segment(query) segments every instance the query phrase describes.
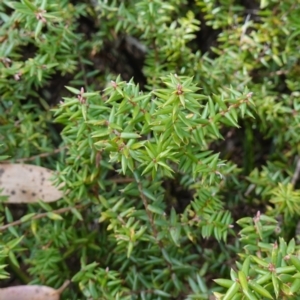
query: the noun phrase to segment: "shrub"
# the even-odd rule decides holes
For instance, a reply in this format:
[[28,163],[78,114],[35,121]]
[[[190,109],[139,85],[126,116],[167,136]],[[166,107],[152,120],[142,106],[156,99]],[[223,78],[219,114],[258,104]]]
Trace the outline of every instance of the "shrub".
[[[0,4],[0,125],[1,159],[19,163],[26,162],[56,170],[54,184],[61,187],[64,197],[55,203],[40,202],[18,206],[1,201],[1,278],[11,277],[14,283],[49,285],[57,289],[68,278],[74,283],[62,295],[67,299],[209,299],[214,292],[215,299],[294,299],[299,296],[300,266],[297,225],[300,212],[299,197],[299,118],[298,45],[300,5],[294,1],[234,1],[226,0],[112,1],[24,0],[17,2],[3,0]],[[11,284],[5,279],[2,286]]]

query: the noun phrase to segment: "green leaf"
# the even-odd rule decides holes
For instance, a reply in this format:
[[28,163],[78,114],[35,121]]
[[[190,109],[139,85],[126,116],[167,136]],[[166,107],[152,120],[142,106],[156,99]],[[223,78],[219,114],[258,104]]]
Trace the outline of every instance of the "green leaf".
[[142,137],[139,135],[139,134],[131,132],[122,132],[120,136],[121,138],[128,139],[134,139]]
[[36,7],[28,0],[22,0],[23,3],[31,10],[35,12],[36,10],[37,12],[37,7]]
[[156,201],[156,197],[149,189],[143,188],[142,191],[143,194],[149,199],[153,201]]
[[228,279],[224,279],[220,278],[221,279],[213,279],[213,281],[217,283],[219,285],[226,288],[230,288],[234,283],[234,281]]
[[298,272],[300,272],[300,261],[296,256],[292,255],[291,255],[289,259],[290,259],[291,263],[294,265]]
[[300,289],[300,279],[295,279],[290,287],[290,292],[294,294],[295,293],[299,291]]
[[36,26],[35,33],[35,39],[37,39],[42,29],[43,25],[43,21],[39,20]]
[[103,128],[105,129],[96,130],[98,131],[93,132],[92,136],[93,138],[100,137],[104,137],[109,135],[110,134],[110,130],[107,128]]
[[12,252],[14,251],[9,251],[8,256],[12,264],[18,268],[20,268],[20,266],[16,257],[14,253]]
[[71,210],[73,214],[77,217],[78,220],[83,221],[83,218],[81,214],[76,208],[72,208]]
[[13,221],[13,217],[8,207],[5,207],[5,212],[6,218],[8,223],[12,223]]
[[128,244],[127,253],[127,258],[129,258],[130,257],[133,250],[134,244],[133,242],[129,242]]
[[31,213],[24,215],[20,220],[23,222],[25,222],[30,220],[37,214],[35,213]]
[[156,290],[158,289],[154,290],[154,294],[160,296],[167,297],[171,297],[171,294],[165,292],[161,290]]
[[242,268],[242,272],[246,275],[244,276],[248,276],[250,268],[250,256],[247,256],[243,263]]
[[271,281],[272,277],[272,273],[271,272],[267,272],[267,273],[259,277],[256,281],[257,284],[262,285]]
[[16,238],[10,241],[6,244],[6,248],[7,247],[9,251],[13,249],[21,242],[24,237],[25,236],[21,236],[21,237]]
[[[65,86],[66,88],[67,89],[74,94],[79,95],[80,94],[80,90],[73,88],[74,87]],[[78,102],[78,99],[75,100]]]
[[60,215],[52,212],[48,212],[47,215],[50,219],[55,220],[63,220],[63,217]]
[[248,283],[245,273],[243,271],[239,271],[238,274],[239,281],[241,285],[243,290],[248,290]]
[[261,266],[265,268],[268,268],[269,264],[265,261],[264,260],[252,255],[251,258],[254,262]]
[[82,114],[84,121],[88,120],[87,119],[87,109],[86,105],[82,104],[81,106]]
[[226,119],[231,123],[229,124],[235,127],[239,127],[239,126],[232,115],[233,113],[232,114],[233,108],[232,111],[228,112],[227,112],[223,115],[227,118]]
[[286,253],[288,254],[292,254],[295,250],[295,239],[293,239],[295,238],[291,239],[288,245]]
[[272,273],[272,282],[274,290],[276,297],[277,299],[279,295],[279,283],[278,278],[277,278],[275,273]]
[[123,155],[122,156],[121,160],[122,170],[123,174],[126,174],[127,165],[127,161],[128,162],[126,157]]
[[232,285],[227,291],[225,295],[222,300],[229,300],[233,299],[233,298],[237,293],[239,289],[239,284],[236,282],[235,281]]
[[170,221],[171,225],[175,227],[177,224],[177,215],[175,210],[173,206],[171,209],[170,217]]
[[243,290],[244,295],[246,295],[247,299],[252,300],[258,300],[256,296],[249,290]]
[[251,289],[252,289],[256,292],[263,297],[270,299],[273,299],[272,295],[270,294],[268,290],[267,290],[263,287],[252,280],[253,281],[249,281],[249,285]]
[[170,230],[171,237],[175,245],[178,247],[180,246],[179,242],[180,236],[181,228],[179,225],[175,227],[171,227]]
[[147,209],[152,212],[156,214],[163,215],[165,214],[164,210],[159,207],[150,204],[150,205],[147,206]]

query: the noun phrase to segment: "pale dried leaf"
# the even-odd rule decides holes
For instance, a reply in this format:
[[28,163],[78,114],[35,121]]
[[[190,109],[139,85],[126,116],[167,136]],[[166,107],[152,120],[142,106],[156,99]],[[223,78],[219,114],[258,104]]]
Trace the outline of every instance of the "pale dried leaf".
[[0,300],[58,300],[60,299],[60,295],[67,286],[69,283],[69,281],[67,281],[57,290],[47,286],[31,285],[26,285],[16,286],[5,288],[0,288]]
[[0,164],[0,189],[3,189],[1,195],[8,196],[8,203],[32,203],[41,200],[45,202],[52,202],[62,198],[63,194],[57,187],[55,187],[50,179],[53,175],[53,171],[39,166],[24,164]]

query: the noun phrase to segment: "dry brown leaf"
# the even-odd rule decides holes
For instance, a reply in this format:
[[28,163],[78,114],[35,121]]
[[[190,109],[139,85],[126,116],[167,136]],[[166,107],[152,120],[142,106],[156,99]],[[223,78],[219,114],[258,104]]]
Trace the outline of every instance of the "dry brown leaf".
[[4,189],[1,194],[9,197],[7,203],[32,203],[41,200],[45,202],[52,202],[62,198],[63,194],[57,187],[55,187],[50,179],[53,174],[53,171],[39,166],[24,164],[0,164],[0,189]]
[[16,286],[5,288],[0,288],[0,300],[58,300],[60,299],[60,295],[67,286],[69,283],[69,281],[67,281],[58,289],[57,290],[47,286],[31,285],[26,285]]

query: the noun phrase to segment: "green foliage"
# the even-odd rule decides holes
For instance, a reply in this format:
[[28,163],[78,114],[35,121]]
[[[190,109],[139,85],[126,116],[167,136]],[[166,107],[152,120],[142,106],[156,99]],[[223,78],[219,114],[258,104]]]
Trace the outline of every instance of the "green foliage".
[[232,269],[230,274],[231,280],[227,279],[215,279],[215,282],[227,289],[226,295],[222,298],[220,294],[216,293],[217,299],[293,299],[299,296],[300,261],[298,256],[299,248],[293,239],[287,244],[281,237],[278,242],[270,243],[270,239],[275,230],[278,225],[276,220],[270,217],[258,213],[254,219],[247,217],[240,219],[237,223],[243,228],[240,232],[241,238],[241,242],[245,245],[241,254],[242,262],[236,262],[237,267],[236,270]]
[[[227,169],[219,156],[207,150],[207,141],[220,138],[219,127],[225,124],[236,125],[238,113],[247,115],[248,109],[242,105],[252,102],[249,95],[231,92],[230,98],[215,95],[215,102],[209,97],[199,94],[191,78],[171,75],[161,79],[166,88],[157,89],[152,92],[141,92],[133,81],[126,83],[118,78],[107,87],[103,94],[67,88],[79,97],[65,99],[55,111],[56,121],[65,125],[61,135],[68,149],[72,153],[65,168],[61,168],[58,178],[60,182],[64,182],[66,194],[70,202],[82,198],[92,198],[97,206],[101,209],[99,221],[109,230],[108,237],[115,248],[114,252],[113,267],[123,261],[128,261],[122,267],[126,273],[126,280],[130,286],[129,290],[142,290],[144,284],[151,280],[146,271],[150,265],[155,275],[153,279],[157,288],[152,293],[163,296],[178,295],[184,290],[185,277],[192,279],[197,277],[197,268],[188,264],[195,259],[195,254],[189,251],[193,242],[197,242],[199,233],[204,237],[214,236],[218,240],[226,240],[228,230],[232,221],[230,213],[224,209],[224,204],[214,194]],[[163,181],[173,177],[175,173],[180,173],[201,186],[194,199],[186,208],[182,214],[177,214],[173,207],[168,215],[165,211],[170,209],[165,201],[165,193],[162,187]],[[121,282],[118,273],[110,278],[115,289],[109,292],[115,296],[129,291],[121,289]],[[117,184],[108,175],[111,170],[132,180],[129,184]],[[92,298],[99,288],[102,294],[107,295],[101,286],[105,287],[107,279],[100,285],[89,290]],[[89,187],[97,185],[100,189],[100,196],[95,197]],[[166,265],[162,271],[155,271],[157,265]],[[164,286],[165,279],[164,274],[169,277],[169,284]],[[131,260],[137,265],[134,267],[127,265]],[[96,273],[102,270],[93,265]],[[146,241],[147,250],[141,250]],[[95,275],[95,279],[103,276]],[[76,275],[75,279],[83,278]]]
[[0,127],[0,160],[8,159],[12,162],[29,162],[56,170],[54,184],[61,185],[65,196],[55,204],[40,203],[17,207],[0,202],[1,225],[0,254],[0,279],[9,275],[18,282],[43,284],[57,288],[68,278],[74,283],[63,295],[62,299],[208,299],[213,293],[217,299],[294,299],[299,297],[300,267],[297,224],[300,212],[299,177],[300,98],[298,45],[300,5],[295,1],[262,1],[243,6],[239,1],[225,0],[112,1],[24,0],[16,2],[5,0],[0,3]]

